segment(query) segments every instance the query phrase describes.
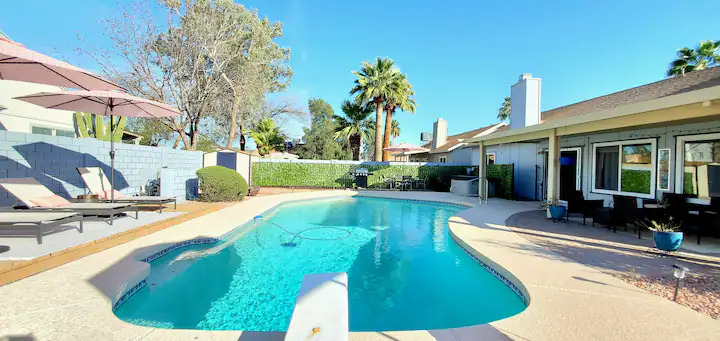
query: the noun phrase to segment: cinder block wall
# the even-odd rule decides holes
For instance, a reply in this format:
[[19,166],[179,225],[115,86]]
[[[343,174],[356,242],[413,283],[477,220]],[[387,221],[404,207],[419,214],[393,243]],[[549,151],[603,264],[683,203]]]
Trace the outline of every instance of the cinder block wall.
[[[0,131],[0,178],[30,177],[35,178],[57,194],[69,198],[86,192],[84,184],[75,167],[101,167],[108,178],[111,176],[109,151],[111,143],[90,139],[81,139],[3,131]],[[195,171],[202,167],[202,152],[178,150],[164,148],[115,143],[115,188],[126,194],[134,194],[151,181],[157,179],[160,168],[169,168],[175,170],[175,176],[172,182],[174,196],[181,202],[188,198],[192,198],[196,193],[197,178]],[[14,204],[16,199],[0,188],[0,206],[8,206]]]

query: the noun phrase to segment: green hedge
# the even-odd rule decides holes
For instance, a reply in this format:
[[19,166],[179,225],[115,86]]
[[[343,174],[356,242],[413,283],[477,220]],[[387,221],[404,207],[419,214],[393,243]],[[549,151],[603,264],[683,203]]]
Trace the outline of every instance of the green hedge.
[[200,169],[195,173],[198,175],[199,200],[208,202],[229,201],[238,201],[243,199],[248,192],[248,185],[245,179],[237,171],[221,166],[211,166]]
[[629,170],[623,169],[621,174],[622,178],[621,186],[621,190],[625,192],[639,193],[643,193],[647,194],[651,193],[651,171],[637,170]]
[[[383,188],[387,186],[384,180],[395,176],[409,176],[426,179],[428,189],[439,191],[449,191],[450,181],[453,175],[466,175],[468,166],[433,165],[393,165],[374,163],[357,164],[309,163],[297,163],[255,162],[252,166],[252,176],[254,185],[270,187],[308,187],[331,188],[349,188],[353,186],[353,180],[349,173],[357,168],[366,168],[373,174],[368,177],[368,188]],[[489,165],[487,171],[488,177],[495,180],[496,186],[496,197],[511,199],[513,186],[513,165]],[[478,175],[478,167],[472,167],[472,175]]]
[[513,199],[514,177],[514,169],[513,164],[495,164],[493,165],[488,165],[486,172],[488,180],[495,183],[495,197],[507,199]]
[[261,186],[274,187],[309,187],[332,188],[348,188],[353,186],[353,180],[349,173],[357,168],[366,168],[373,174],[368,177],[368,188],[386,188],[385,180],[394,176],[411,176],[415,178],[425,178],[429,189],[440,191],[449,191],[450,179],[453,175],[466,175],[467,166],[413,165],[393,165],[374,163],[359,164],[307,163],[254,162],[252,166],[253,184]]

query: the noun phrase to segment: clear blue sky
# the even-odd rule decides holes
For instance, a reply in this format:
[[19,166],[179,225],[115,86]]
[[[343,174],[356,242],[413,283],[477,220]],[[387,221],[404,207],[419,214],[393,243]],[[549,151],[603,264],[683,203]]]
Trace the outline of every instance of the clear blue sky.
[[[415,87],[418,106],[416,115],[396,113],[403,132],[399,141],[419,144],[419,132],[431,130],[433,122],[439,117],[447,118],[451,135],[495,122],[497,108],[521,73],[528,72],[543,79],[542,108],[546,110],[661,79],[677,48],[696,45],[700,40],[720,39],[720,30],[715,20],[705,20],[703,14],[720,13],[720,1],[694,1],[686,7],[676,1],[597,1],[587,5],[581,1],[558,1],[553,4],[537,1],[488,2],[352,1],[254,0],[240,3],[259,10],[260,15],[284,22],[284,34],[279,44],[291,48],[291,65],[295,72],[291,87],[282,95],[294,98],[302,107],[306,107],[307,98],[324,98],[338,110],[340,102],[347,98],[353,79],[351,71],[359,68],[362,61],[381,56],[393,58]],[[111,15],[116,1],[68,0],[9,1],[0,12],[0,28],[14,39],[33,49],[65,59],[81,67],[96,69],[90,60],[79,56],[72,50],[87,43],[104,45],[103,26],[97,22]],[[301,136],[301,122],[288,122],[285,129],[294,136]],[[76,37],[78,33],[88,40],[82,43]]]

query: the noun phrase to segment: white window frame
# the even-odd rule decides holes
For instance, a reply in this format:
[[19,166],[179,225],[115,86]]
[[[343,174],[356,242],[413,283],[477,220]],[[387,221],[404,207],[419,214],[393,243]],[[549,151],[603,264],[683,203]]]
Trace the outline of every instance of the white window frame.
[[[684,146],[685,142],[689,142],[711,140],[720,140],[720,133],[711,133],[709,134],[703,134],[679,136],[676,137],[676,147],[675,166],[677,169],[675,172],[675,193],[683,193],[684,171]],[[687,202],[698,204],[709,204],[709,199],[693,198],[688,198]]]
[[575,189],[577,190],[581,190],[582,188],[582,148],[580,147],[570,147],[568,148],[561,148],[560,151],[575,151],[577,154],[576,181]]
[[496,152],[488,152],[485,154],[486,158],[485,156],[486,165],[489,165],[489,156],[492,155],[493,157],[493,161],[496,162],[497,162],[496,157]]
[[447,156],[440,156],[439,159],[439,163],[447,163]]
[[[590,168],[591,176],[591,192],[595,193],[613,195],[615,194],[634,197],[651,199],[655,198],[656,193],[657,163],[656,159],[657,155],[657,149],[656,147],[657,141],[653,138],[646,139],[626,140],[609,142],[595,143],[592,144],[592,150],[591,161],[592,167]],[[624,145],[636,145],[638,144],[651,144],[651,161],[650,192],[649,194],[629,192],[625,192],[620,189],[622,185],[622,153]],[[609,190],[596,188],[596,152],[598,147],[605,147],[607,146],[618,146],[619,150],[618,177],[619,190]]]

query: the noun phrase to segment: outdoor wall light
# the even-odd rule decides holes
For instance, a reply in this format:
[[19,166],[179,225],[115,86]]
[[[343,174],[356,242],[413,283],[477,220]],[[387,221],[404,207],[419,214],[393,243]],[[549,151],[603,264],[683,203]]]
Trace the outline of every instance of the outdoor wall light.
[[674,294],[673,301],[676,301],[677,299],[680,283],[680,282],[686,275],[689,270],[688,268],[677,264],[676,264],[674,265],[673,266],[673,275],[676,279],[676,285]]

